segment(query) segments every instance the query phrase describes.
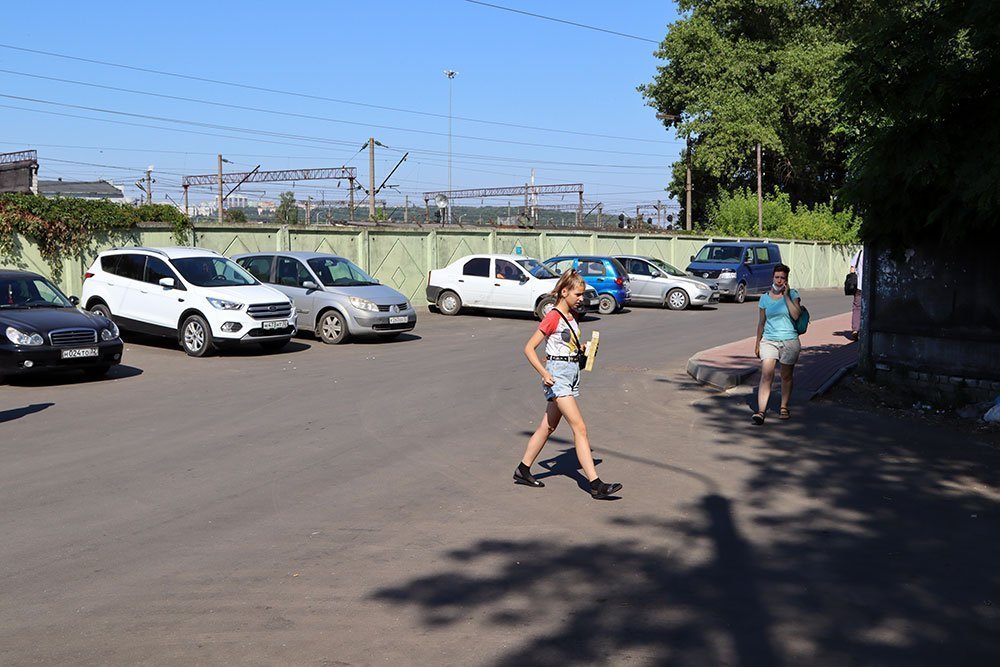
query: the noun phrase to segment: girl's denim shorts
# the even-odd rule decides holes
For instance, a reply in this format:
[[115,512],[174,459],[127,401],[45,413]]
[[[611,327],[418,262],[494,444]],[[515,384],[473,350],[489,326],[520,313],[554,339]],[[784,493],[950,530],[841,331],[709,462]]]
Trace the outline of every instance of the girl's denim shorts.
[[556,398],[570,396],[579,396],[580,369],[577,361],[564,361],[548,359],[545,366],[556,382],[550,387],[543,384],[543,389],[546,399],[550,401]]

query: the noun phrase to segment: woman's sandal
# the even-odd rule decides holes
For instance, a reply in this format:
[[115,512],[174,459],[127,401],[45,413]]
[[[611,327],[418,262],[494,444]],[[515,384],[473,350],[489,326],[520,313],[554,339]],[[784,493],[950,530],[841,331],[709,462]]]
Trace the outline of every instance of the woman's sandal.
[[751,420],[752,424],[757,425],[762,425],[765,420],[765,416],[763,412],[756,412],[752,415]]
[[612,497],[624,487],[619,483],[602,483],[596,488],[591,488],[590,493],[594,499],[607,499]]
[[787,407],[781,407],[779,411],[779,419],[786,420],[790,419],[790,413]]

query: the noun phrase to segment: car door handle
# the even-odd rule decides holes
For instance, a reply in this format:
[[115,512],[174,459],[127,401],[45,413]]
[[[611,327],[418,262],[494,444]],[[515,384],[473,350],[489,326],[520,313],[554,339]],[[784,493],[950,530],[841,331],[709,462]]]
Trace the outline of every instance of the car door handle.
[[457,282],[462,283],[464,283],[464,279],[458,279]]
[[501,286],[501,283],[497,282],[493,284],[495,285],[493,286]]

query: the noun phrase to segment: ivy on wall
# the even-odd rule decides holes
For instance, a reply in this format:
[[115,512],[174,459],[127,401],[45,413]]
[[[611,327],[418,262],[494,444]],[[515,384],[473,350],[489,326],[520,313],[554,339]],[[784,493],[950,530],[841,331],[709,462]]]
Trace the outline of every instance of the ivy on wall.
[[50,198],[26,194],[0,193],[0,257],[16,258],[18,254],[16,235],[22,235],[36,244],[42,256],[50,266],[54,275],[60,274],[63,258],[81,255],[99,236],[122,234],[130,231],[141,222],[158,222],[171,224],[175,238],[179,244],[184,242],[191,223],[182,213],[172,206],[164,204],[147,204],[136,207],[103,200],[89,200],[69,198]]

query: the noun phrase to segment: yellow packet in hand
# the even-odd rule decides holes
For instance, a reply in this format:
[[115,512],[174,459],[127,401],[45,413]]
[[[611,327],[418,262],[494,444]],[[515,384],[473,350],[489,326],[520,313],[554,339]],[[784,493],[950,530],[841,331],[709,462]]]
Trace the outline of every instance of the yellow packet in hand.
[[595,361],[599,344],[599,331],[593,331],[592,336],[586,348],[586,362],[584,370],[588,371],[592,371]]

